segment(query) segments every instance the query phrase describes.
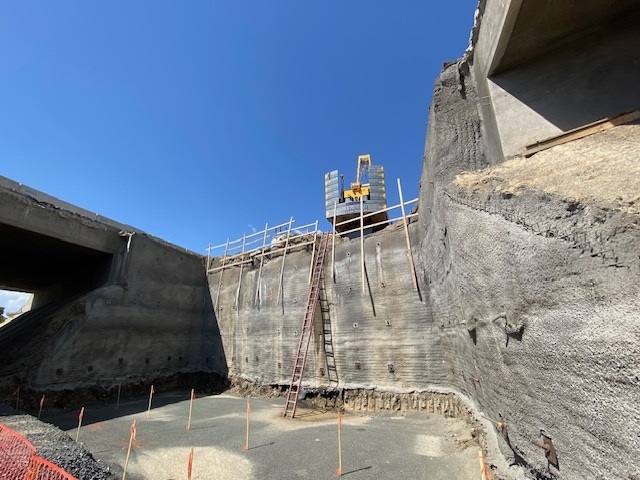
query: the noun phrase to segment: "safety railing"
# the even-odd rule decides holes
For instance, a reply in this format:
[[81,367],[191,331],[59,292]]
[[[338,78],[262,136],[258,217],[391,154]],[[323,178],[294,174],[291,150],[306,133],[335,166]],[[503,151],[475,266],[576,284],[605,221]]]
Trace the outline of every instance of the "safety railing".
[[[282,253],[282,262],[280,272],[280,278],[276,300],[277,304],[281,304],[283,291],[282,281],[287,251],[309,245],[314,245],[311,261],[313,261],[318,231],[318,221],[294,229],[294,220],[292,216],[289,221],[272,227],[265,225],[265,229],[232,241],[228,238],[226,243],[208,247],[206,268],[207,274],[220,273],[214,306],[216,314],[219,314],[219,302],[225,268],[240,267],[232,309],[238,311],[243,269],[246,264],[259,265],[256,289],[253,302],[256,306],[261,300],[261,281],[264,258]],[[406,208],[418,202],[417,198],[404,202],[400,180],[397,180],[399,203],[374,212],[364,213],[362,205],[364,199],[360,199],[361,207],[359,216],[336,224],[336,208],[334,204],[334,217],[332,223],[336,226],[358,223],[359,227],[338,233],[334,231],[331,242],[331,278],[335,282],[335,237],[347,235],[356,232],[360,233],[362,292],[366,293],[366,278],[364,252],[364,236],[375,227],[396,223],[402,223],[405,235],[410,276],[415,291],[419,291],[408,226],[411,221],[419,215],[415,213],[407,213]],[[365,227],[364,220],[386,212],[387,219]],[[394,216],[389,212],[398,211],[401,213]],[[309,282],[311,281],[311,265],[310,267]]]
[[[264,229],[231,241],[228,238],[226,243],[214,246],[210,246],[206,249],[208,254],[207,273],[213,273],[231,267],[251,262],[256,256],[259,258],[267,254],[271,255],[287,251],[294,247],[315,243],[315,234],[318,230],[318,221],[300,226],[295,226],[295,221],[292,216],[289,221],[275,226],[269,227],[267,223]],[[210,264],[213,258],[221,258],[221,264],[214,267]]]
[[9,428],[0,424],[0,478],[3,480],[77,480],[77,479],[52,463],[36,455],[36,449],[26,438]]

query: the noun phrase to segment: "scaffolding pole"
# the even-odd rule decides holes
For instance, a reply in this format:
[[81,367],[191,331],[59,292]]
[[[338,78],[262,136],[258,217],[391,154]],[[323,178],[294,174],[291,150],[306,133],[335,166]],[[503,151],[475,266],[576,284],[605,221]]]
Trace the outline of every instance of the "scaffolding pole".
[[277,304],[281,303],[283,292],[283,277],[285,264],[285,260],[288,246],[290,237],[291,228],[293,221],[293,217],[290,217],[289,225],[288,227],[286,240],[283,254],[283,258],[281,268],[279,283],[278,297]]
[[[239,297],[241,285],[242,276],[243,272],[244,264],[243,262],[240,266],[240,269],[238,282],[235,300],[235,304],[236,310],[239,314]],[[247,236],[243,235],[241,259],[244,254],[245,247],[246,243],[246,237]]]
[[222,264],[223,268],[222,269],[220,275],[218,287],[216,294],[216,304],[215,302],[216,314],[218,317],[219,313],[219,301],[220,291],[222,286],[222,282],[224,271],[224,264],[226,260],[227,253],[229,244],[229,238],[228,236],[227,240],[224,253],[223,255]]
[[332,247],[331,270],[332,280],[335,284],[335,241],[336,231],[335,227],[336,221],[336,217],[337,201],[334,201],[333,222],[332,243]]
[[418,291],[417,281],[413,256],[411,246],[407,220],[404,207],[403,198],[400,179],[398,177],[397,182],[398,188],[402,215],[407,247],[408,257],[414,290]]
[[361,260],[362,284],[362,288],[363,294],[366,293],[366,276],[365,270],[364,247],[364,237],[363,233],[364,229],[363,204],[363,194],[360,197],[360,238]]
[[262,270],[264,261],[264,254],[266,245],[266,241],[268,228],[268,223],[266,223],[264,232],[263,243],[261,253],[262,253],[260,262],[257,282],[257,286],[254,301],[254,305],[257,304],[260,297],[261,277]]
[[311,260],[309,276],[308,281],[308,286],[309,284],[310,286],[312,277],[316,245],[317,241],[317,234],[318,220],[316,220],[315,225],[315,229],[313,234],[314,236],[313,246]]

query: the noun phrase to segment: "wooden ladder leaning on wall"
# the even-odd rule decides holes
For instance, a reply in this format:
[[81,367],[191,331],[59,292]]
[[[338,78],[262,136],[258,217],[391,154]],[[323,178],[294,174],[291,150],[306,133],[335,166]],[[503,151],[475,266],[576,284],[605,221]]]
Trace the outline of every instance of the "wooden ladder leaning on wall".
[[313,268],[311,283],[302,328],[299,336],[299,340],[294,367],[289,388],[286,395],[286,401],[283,414],[285,418],[289,413],[292,419],[295,415],[299,394],[301,387],[304,369],[306,364],[307,355],[310,342],[313,335],[313,324],[320,291],[320,284],[323,278],[324,262],[328,244],[331,233],[321,233],[319,247],[317,250]]

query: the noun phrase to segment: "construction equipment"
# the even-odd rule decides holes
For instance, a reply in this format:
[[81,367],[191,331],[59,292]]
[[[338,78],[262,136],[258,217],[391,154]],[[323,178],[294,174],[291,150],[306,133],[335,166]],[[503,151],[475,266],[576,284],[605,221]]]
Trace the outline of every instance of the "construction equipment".
[[366,154],[358,157],[357,173],[355,182],[350,183],[350,189],[344,190],[344,176],[336,170],[325,174],[325,197],[326,217],[329,222],[333,223],[335,218],[335,228],[338,233],[346,232],[358,228],[361,212],[364,216],[363,223],[368,233],[382,229],[387,224],[388,216],[386,211],[379,211],[386,209],[386,194],[384,176],[384,167],[372,164],[370,155]]
[[303,374],[306,363],[307,355],[310,342],[313,335],[313,325],[316,307],[318,302],[323,274],[325,256],[331,233],[323,233],[320,237],[319,245],[313,266],[313,271],[307,304],[301,332],[300,331],[297,353],[290,384],[286,397],[286,401],[283,416],[286,417],[290,411],[292,419],[295,415],[299,394],[301,387]]

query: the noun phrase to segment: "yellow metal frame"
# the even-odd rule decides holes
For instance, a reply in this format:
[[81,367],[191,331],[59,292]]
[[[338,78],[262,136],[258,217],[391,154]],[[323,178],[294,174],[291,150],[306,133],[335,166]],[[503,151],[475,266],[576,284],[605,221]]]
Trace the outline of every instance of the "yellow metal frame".
[[351,189],[343,191],[343,198],[348,199],[359,200],[361,197],[370,195],[370,188],[369,184],[361,184],[361,173],[367,170],[371,164],[370,154],[367,154],[358,156],[358,162],[356,180],[355,182],[351,183]]

